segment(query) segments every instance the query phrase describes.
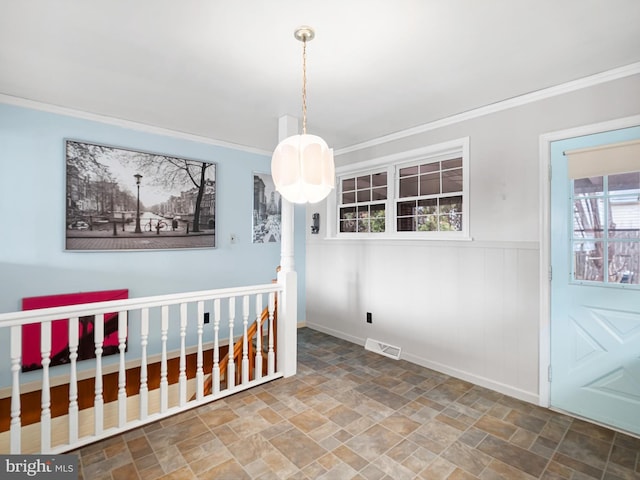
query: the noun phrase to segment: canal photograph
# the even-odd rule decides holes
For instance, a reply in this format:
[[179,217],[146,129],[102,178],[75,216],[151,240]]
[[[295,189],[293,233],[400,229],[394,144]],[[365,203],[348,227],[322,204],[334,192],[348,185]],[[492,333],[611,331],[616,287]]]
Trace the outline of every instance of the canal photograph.
[[73,140],[65,140],[66,162],[66,250],[94,251],[99,250],[144,250],[186,248],[214,248],[216,244],[215,226],[216,182],[216,167],[214,163]]

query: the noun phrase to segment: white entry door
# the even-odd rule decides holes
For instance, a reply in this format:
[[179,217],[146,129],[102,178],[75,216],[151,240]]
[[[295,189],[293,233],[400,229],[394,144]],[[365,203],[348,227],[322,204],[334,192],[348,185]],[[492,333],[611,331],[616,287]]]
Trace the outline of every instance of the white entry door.
[[602,423],[640,435],[640,154],[633,155],[635,147],[640,153],[640,126],[560,141],[551,143],[551,256],[552,270],[551,295],[551,406]]

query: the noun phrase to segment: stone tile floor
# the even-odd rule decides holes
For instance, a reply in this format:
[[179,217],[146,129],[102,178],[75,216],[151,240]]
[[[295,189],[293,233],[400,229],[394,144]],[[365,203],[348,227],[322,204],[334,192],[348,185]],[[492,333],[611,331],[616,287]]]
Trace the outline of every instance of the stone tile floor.
[[541,479],[549,480],[640,479],[640,439],[590,424],[403,361],[396,361],[366,351],[361,347],[307,328],[299,330],[298,375],[279,380],[80,449],[81,478],[87,480],[166,479],[331,479],[401,480],[406,479],[448,480]]

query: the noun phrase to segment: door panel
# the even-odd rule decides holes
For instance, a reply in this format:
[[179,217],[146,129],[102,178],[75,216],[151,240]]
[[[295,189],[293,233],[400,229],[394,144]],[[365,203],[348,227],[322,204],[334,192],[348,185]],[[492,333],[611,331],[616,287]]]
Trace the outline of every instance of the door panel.
[[555,142],[551,146],[552,179],[551,184],[551,257],[553,274],[551,285],[551,406],[640,435],[640,290],[637,260],[640,247],[636,230],[640,224],[640,196],[617,175],[574,180],[569,180],[565,150],[616,143],[640,138],[640,126]]

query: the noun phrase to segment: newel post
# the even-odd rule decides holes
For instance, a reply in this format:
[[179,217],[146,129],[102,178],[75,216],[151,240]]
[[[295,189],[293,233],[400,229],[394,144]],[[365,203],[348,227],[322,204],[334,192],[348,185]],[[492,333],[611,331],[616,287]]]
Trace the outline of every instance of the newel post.
[[[278,302],[277,357],[278,370],[282,371],[285,378],[296,374],[297,364],[297,278],[294,262],[294,205],[282,197],[281,228],[281,251],[280,270],[277,277],[279,285],[283,290]],[[286,115],[279,118],[279,141],[298,133],[298,118]]]

